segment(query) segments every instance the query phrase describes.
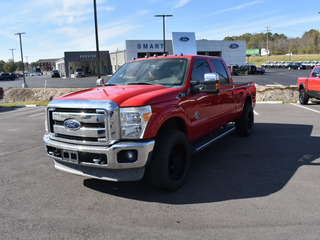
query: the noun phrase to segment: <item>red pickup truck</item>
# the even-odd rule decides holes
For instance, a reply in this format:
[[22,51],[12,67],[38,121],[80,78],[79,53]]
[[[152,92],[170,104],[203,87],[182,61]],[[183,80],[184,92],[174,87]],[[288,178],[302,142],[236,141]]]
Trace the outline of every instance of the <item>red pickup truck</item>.
[[43,138],[45,142],[47,155],[53,158],[57,169],[84,176],[113,181],[136,181],[141,179],[145,176],[155,187],[167,190],[175,190],[182,186],[185,180],[192,152],[198,152],[211,143],[234,130],[240,135],[247,136],[251,134],[254,121],[253,109],[256,101],[256,90],[253,82],[238,84],[234,83],[227,66],[221,58],[204,56],[160,56],[133,60],[122,66],[105,84],[101,78],[96,82],[99,87],[69,94],[59,97],[50,102],[46,109],[46,132]]
[[309,98],[313,98],[320,99],[320,66],[316,66],[318,67],[314,67],[309,77],[309,78],[302,77],[298,78],[297,82],[297,86],[299,90],[299,100],[300,104],[304,105],[308,104],[308,102]]
[[4,93],[4,91],[2,87],[0,87],[0,100],[3,99]]

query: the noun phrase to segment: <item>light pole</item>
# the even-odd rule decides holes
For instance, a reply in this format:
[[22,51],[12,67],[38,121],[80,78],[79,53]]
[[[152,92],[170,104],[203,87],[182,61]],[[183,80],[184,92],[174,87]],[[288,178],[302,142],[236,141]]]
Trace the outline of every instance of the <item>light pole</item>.
[[25,56],[26,60],[26,66],[29,73],[29,67],[28,56]]
[[14,63],[14,55],[13,51],[17,49],[8,49],[12,51],[12,60]]
[[24,70],[23,54],[22,47],[21,34],[26,34],[23,32],[19,32],[21,33],[17,33],[14,35],[19,35],[20,45],[21,55],[22,67],[23,79],[24,81],[22,85],[22,88],[27,88],[28,86],[26,83],[25,79]]
[[165,18],[168,17],[173,17],[173,15],[156,15],[153,17],[162,17],[163,19],[163,41],[164,51],[164,55],[166,53],[165,44]]
[[96,0],[93,0],[94,8],[94,14],[95,26],[95,30],[96,46],[97,63],[98,79],[102,78],[101,77],[100,62],[99,46],[98,35],[97,15],[96,10]]

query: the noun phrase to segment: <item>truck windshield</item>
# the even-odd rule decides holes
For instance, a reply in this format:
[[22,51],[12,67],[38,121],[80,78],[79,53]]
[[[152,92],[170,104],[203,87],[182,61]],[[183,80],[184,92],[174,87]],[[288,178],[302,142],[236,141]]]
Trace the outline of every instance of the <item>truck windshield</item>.
[[162,85],[166,87],[178,87],[183,85],[186,74],[187,67],[188,63],[188,59],[174,58],[161,58],[159,59],[150,59],[130,62],[121,67],[107,82],[106,85],[120,85],[149,84]]

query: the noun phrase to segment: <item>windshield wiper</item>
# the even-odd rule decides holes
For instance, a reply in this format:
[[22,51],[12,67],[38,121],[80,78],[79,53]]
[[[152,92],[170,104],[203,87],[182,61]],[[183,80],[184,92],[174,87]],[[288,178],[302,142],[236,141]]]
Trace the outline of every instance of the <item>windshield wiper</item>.
[[113,83],[107,83],[103,86],[117,86],[117,84]]
[[143,82],[129,82],[131,83],[127,83],[127,85],[155,85],[153,83]]

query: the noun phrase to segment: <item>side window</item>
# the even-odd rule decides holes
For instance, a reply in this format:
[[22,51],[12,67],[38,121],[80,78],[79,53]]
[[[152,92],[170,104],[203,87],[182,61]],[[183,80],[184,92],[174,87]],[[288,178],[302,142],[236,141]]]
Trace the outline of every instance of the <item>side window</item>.
[[220,60],[211,60],[211,62],[213,66],[215,71],[219,74],[220,84],[228,84],[230,83],[228,75],[224,67],[224,66]]
[[207,60],[201,59],[196,59],[193,63],[191,78],[191,80],[204,81],[204,74],[206,73],[210,73],[211,71],[209,66],[206,61]]
[[317,69],[314,69],[312,76],[313,77],[317,77],[317,73],[318,75],[320,72],[320,68],[315,68]]

